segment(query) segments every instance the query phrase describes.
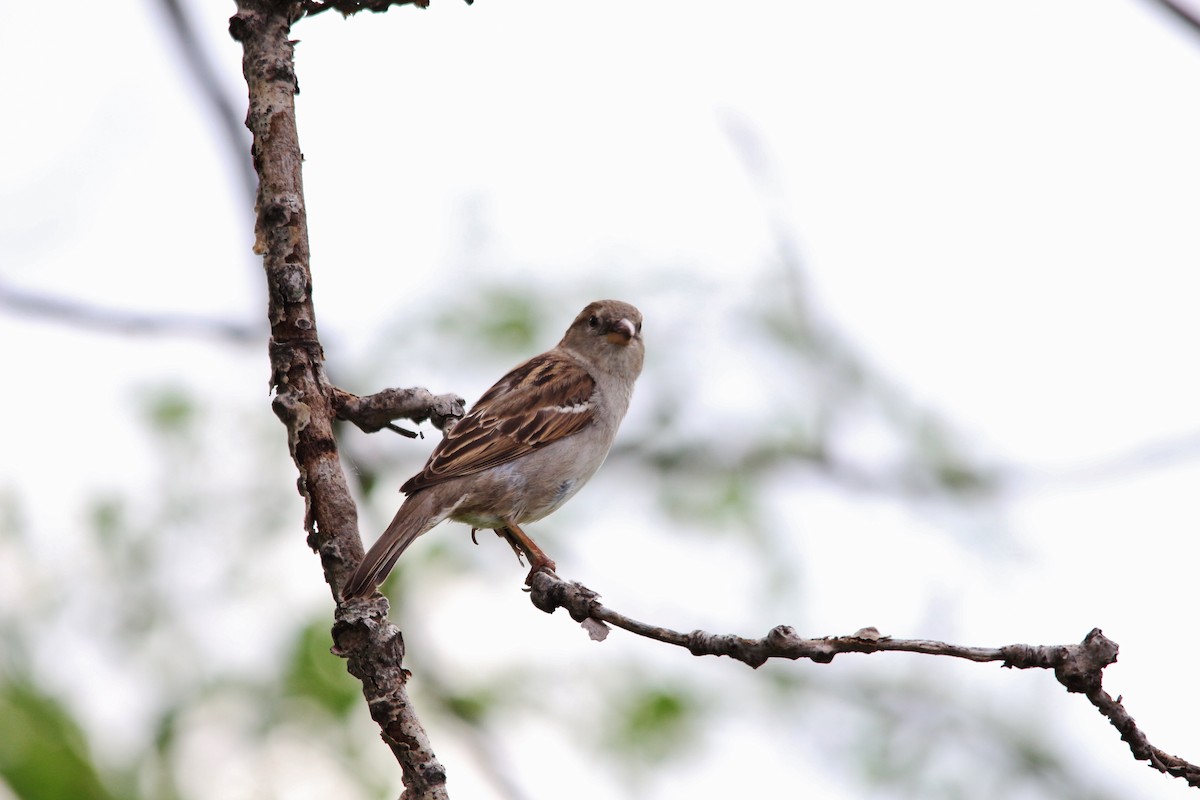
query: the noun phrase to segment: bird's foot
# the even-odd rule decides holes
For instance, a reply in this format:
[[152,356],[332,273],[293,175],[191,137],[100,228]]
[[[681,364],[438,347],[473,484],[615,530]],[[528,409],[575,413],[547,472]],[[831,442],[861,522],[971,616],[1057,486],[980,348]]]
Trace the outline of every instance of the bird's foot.
[[496,534],[507,540],[518,557],[518,561],[522,561],[522,555],[528,558],[531,568],[525,583],[531,586],[533,577],[539,571],[555,572],[556,565],[518,525],[510,523],[502,528],[495,529]]
[[542,560],[534,561],[524,583],[528,586],[532,586],[534,576],[539,572],[544,571],[552,573],[556,573],[556,563],[552,560],[543,556]]

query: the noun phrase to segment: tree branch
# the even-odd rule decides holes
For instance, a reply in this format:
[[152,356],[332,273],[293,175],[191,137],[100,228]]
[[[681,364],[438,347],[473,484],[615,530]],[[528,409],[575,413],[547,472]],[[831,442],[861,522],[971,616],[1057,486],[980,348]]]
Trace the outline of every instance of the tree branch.
[[1173,0],[1153,0],[1151,1],[1160,6],[1180,22],[1190,29],[1192,33],[1200,34],[1200,16],[1183,5]]
[[[259,183],[256,198],[255,252],[261,254],[268,285],[268,320],[271,326],[270,355],[273,410],[287,428],[289,449],[300,474],[298,487],[305,500],[308,544],[319,554],[326,579],[334,597],[363,554],[355,509],[339,459],[331,424],[337,414],[337,394],[326,377],[313,304],[308,239],[294,101],[296,83],[290,27],[303,13],[300,2],[280,0],[238,0],[238,12],[230,19],[230,34],[243,45],[243,70],[250,95],[246,124],[253,136],[252,156]],[[406,797],[415,800],[446,799],[446,776],[407,697],[403,641],[399,631],[386,620],[387,601],[380,601],[337,610],[333,628],[334,652],[347,658],[349,671],[360,679],[371,713],[402,769]]]
[[[340,462],[332,428],[334,418],[347,419],[367,431],[390,426],[393,418],[432,419],[440,427],[463,414],[461,399],[451,395],[434,396],[422,389],[385,391],[362,398],[332,387],[324,371],[324,357],[316,327],[294,99],[296,85],[290,28],[300,17],[335,9],[346,15],[364,10],[379,11],[407,3],[425,6],[429,0],[237,0],[238,11],[230,21],[230,34],[244,46],[243,69],[249,92],[247,126],[253,135],[252,156],[257,177],[255,251],[262,256],[268,284],[272,408],[288,430],[289,449],[300,474],[299,489],[305,500],[308,543],[318,554],[334,599],[363,553],[355,509]],[[1118,646],[1094,628],[1079,645],[966,647],[933,641],[893,639],[867,627],[849,636],[804,639],[788,626],[776,627],[760,640],[696,631],[687,634],[634,620],[600,604],[596,592],[542,570],[532,577],[531,599],[536,607],[550,614],[561,606],[597,640],[607,636],[608,624],[703,655],[726,655],[756,668],[772,658],[804,659],[827,664],[839,653],[899,651],[948,656],[1020,669],[1051,669],[1069,692],[1083,693],[1120,733],[1136,758],[1200,788],[1200,768],[1152,746],[1122,704],[1102,690],[1103,669],[1117,659]],[[446,775],[407,696],[401,632],[387,620],[388,601],[377,596],[337,607],[333,628],[334,653],[348,659],[348,670],[360,680],[372,715],[404,772],[405,796],[413,800],[446,799]]]
[[434,395],[424,388],[394,389],[385,389],[364,398],[334,387],[332,391],[337,418],[351,422],[366,433],[372,433],[385,428],[414,439],[418,434],[391,424],[394,419],[407,419],[419,423],[429,418],[437,428],[442,430],[465,415],[465,400],[454,394]]
[[[364,11],[379,13],[385,12],[393,6],[407,5],[409,4],[424,8],[428,7],[430,0],[303,0],[301,5],[305,14],[311,16],[330,10],[337,10],[345,17]],[[474,0],[464,0],[469,6]]]
[[245,202],[253,201],[255,194],[255,176],[249,165],[240,157],[245,151],[246,142],[242,124],[233,102],[223,89],[216,69],[204,49],[184,3],[180,0],[157,0],[163,10],[184,64],[201,89],[201,94],[211,109],[226,144],[235,157],[231,162],[236,165],[240,186]]
[[127,310],[109,309],[18,289],[0,282],[0,307],[28,316],[61,321],[71,325],[122,335],[137,335],[152,334],[208,337],[239,345],[261,342],[261,331],[253,326],[237,322],[181,313],[149,314]]
[[1200,788],[1200,767],[1153,747],[1124,708],[1120,696],[1115,700],[1102,689],[1102,670],[1116,661],[1119,648],[1098,629],[1091,630],[1079,645],[1009,645],[997,648],[967,647],[929,640],[893,639],[868,626],[851,635],[810,639],[800,638],[791,626],[777,626],[759,640],[698,630],[684,633],[632,619],[601,604],[598,593],[578,583],[566,581],[545,569],[532,575],[531,600],[536,608],[550,614],[560,607],[585,628],[594,640],[607,638],[607,623],[645,637],[684,648],[696,656],[727,656],[756,669],[771,658],[807,659],[817,663],[830,663],[837,654],[895,651],[954,657],[977,662],[1000,662],[1004,668],[1053,670],[1056,678],[1069,692],[1083,693],[1120,733],[1136,759],[1146,761],[1163,773],[1184,779],[1190,786]]

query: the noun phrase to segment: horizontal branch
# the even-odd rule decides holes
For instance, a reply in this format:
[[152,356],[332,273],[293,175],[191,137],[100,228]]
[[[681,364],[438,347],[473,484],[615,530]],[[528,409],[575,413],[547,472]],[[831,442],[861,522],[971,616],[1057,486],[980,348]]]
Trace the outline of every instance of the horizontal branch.
[[1198,15],[1184,5],[1173,0],[1152,0],[1158,5],[1190,29],[1192,33],[1200,34],[1200,15]]
[[15,288],[9,285],[0,284],[0,307],[23,315],[57,321],[84,328],[125,335],[179,335],[205,337],[240,345],[249,344],[261,346],[266,334],[266,327],[209,317],[179,313],[150,314],[128,310],[107,308]]
[[[311,16],[330,10],[337,10],[345,17],[364,11],[370,11],[376,13],[382,13],[394,6],[413,5],[423,8],[428,7],[430,0],[304,0],[301,5],[306,15]],[[464,0],[469,6],[474,0]]]
[[830,663],[838,654],[895,651],[954,657],[977,662],[999,662],[1004,668],[1029,669],[1050,669],[1069,692],[1085,694],[1095,707],[1116,727],[1136,759],[1146,761],[1163,773],[1184,779],[1191,786],[1200,788],[1200,767],[1153,747],[1124,708],[1120,696],[1115,700],[1102,689],[1103,669],[1116,661],[1119,647],[1097,628],[1089,632],[1081,643],[1072,645],[1009,645],[996,648],[968,647],[930,640],[894,639],[869,626],[850,635],[805,639],[789,626],[779,625],[758,639],[695,630],[685,633],[632,619],[601,604],[598,593],[576,582],[568,582],[546,569],[531,575],[531,600],[537,608],[549,614],[562,607],[597,640],[607,638],[607,623],[645,637],[684,648],[696,656],[727,656],[755,668],[772,658],[805,659],[818,663]]
[[465,415],[465,401],[459,396],[452,394],[435,395],[423,388],[387,389],[362,397],[334,387],[332,391],[332,398],[337,418],[350,422],[368,434],[385,428],[414,439],[417,434],[392,424],[393,419],[406,419],[418,423],[428,419],[441,431]]

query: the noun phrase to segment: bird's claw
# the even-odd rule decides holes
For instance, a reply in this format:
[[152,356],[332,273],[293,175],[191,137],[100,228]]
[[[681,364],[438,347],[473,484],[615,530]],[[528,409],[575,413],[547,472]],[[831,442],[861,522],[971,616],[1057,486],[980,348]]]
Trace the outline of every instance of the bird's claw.
[[525,582],[526,586],[532,586],[533,579],[536,574],[543,571],[551,573],[556,573],[556,563],[550,559],[546,559],[533,564],[526,578]]
[[519,543],[515,536],[506,528],[494,529],[494,533],[499,537],[503,539],[509,544],[517,558],[519,563],[523,566],[525,562],[524,559],[524,552],[521,548]]

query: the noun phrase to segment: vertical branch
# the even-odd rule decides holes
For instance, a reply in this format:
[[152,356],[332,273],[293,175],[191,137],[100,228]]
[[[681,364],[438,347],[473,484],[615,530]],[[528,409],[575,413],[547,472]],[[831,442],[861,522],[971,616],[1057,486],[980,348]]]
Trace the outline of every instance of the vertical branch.
[[[308,239],[294,101],[296,85],[290,27],[302,14],[302,4],[288,0],[238,0],[238,12],[230,19],[230,34],[243,45],[243,70],[250,96],[246,123],[253,136],[252,155],[258,181],[254,251],[263,256],[269,299],[271,385],[275,395],[272,408],[287,428],[289,448],[299,472],[298,490],[305,497],[308,544],[319,554],[326,579],[335,598],[352,568],[363,555],[354,506],[340,462],[331,424],[335,416],[334,392],[325,375],[313,304]],[[405,796],[414,800],[438,800],[446,797],[444,770],[436,758],[406,693],[402,636],[386,619],[386,600],[338,608],[333,629],[334,651],[348,659],[348,670],[361,680],[371,712],[404,772]]]

